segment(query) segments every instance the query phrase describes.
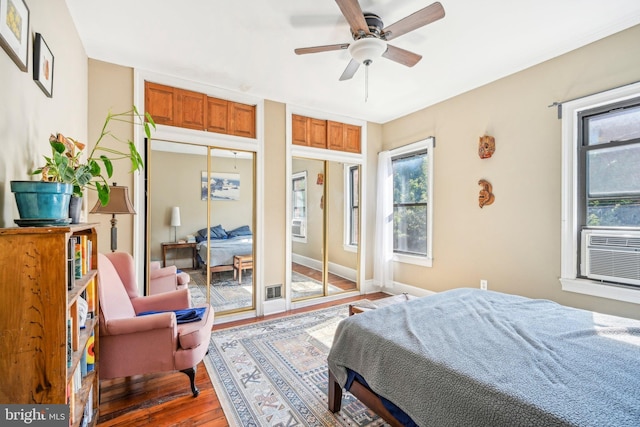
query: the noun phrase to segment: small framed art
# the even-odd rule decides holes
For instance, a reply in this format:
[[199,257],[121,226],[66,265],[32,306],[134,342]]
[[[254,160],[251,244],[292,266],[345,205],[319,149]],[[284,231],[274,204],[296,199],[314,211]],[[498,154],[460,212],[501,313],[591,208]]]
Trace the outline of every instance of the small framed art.
[[0,45],[7,53],[16,64],[21,71],[27,72],[29,37],[29,10],[24,0],[0,0]]
[[34,43],[33,79],[48,97],[52,98],[53,86],[54,56],[40,33],[36,33]]

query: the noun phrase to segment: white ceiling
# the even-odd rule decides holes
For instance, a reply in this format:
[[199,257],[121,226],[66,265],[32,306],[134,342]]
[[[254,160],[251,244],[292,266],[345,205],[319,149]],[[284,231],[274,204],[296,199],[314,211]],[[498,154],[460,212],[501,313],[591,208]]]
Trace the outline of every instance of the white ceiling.
[[[444,18],[391,41],[393,45],[422,55],[423,59],[412,69],[382,58],[369,67],[369,97],[365,103],[365,74],[363,66],[349,81],[338,81],[350,58],[347,51],[334,51],[298,56],[293,53],[294,48],[352,42],[349,27],[334,0],[108,0],[66,0],[81,39],[90,58],[178,77],[233,91],[320,111],[382,123],[444,100],[640,23],[640,0],[440,0],[446,12]],[[387,26],[430,4],[433,0],[360,0],[362,9],[379,15]]]

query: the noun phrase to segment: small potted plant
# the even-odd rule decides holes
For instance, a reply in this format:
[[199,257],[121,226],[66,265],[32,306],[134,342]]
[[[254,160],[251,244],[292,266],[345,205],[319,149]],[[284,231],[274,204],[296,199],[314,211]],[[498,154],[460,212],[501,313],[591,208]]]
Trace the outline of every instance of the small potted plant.
[[[120,113],[108,113],[100,135],[86,159],[83,158],[85,144],[59,133],[51,136],[49,141],[52,149],[52,157],[44,156],[45,165],[33,171],[30,175],[42,175],[41,183],[56,183],[65,193],[65,197],[59,197],[57,203],[64,204],[66,199],[66,207],[60,207],[57,212],[46,212],[47,215],[59,215],[51,218],[58,218],[65,221],[69,216],[69,205],[72,199],[79,207],[86,187],[96,190],[100,201],[103,206],[108,204],[110,188],[107,179],[113,175],[113,161],[129,158],[131,166],[131,172],[141,170],[143,166],[143,159],[132,141],[122,139],[113,134],[109,128],[110,121],[119,121],[143,126],[147,137],[151,138],[151,127],[155,128],[155,123],[149,114],[141,115],[134,105],[131,110]],[[32,181],[11,181],[11,187],[16,196],[21,218],[33,218],[33,213],[23,215],[18,190],[30,184],[39,183]],[[100,144],[108,137],[126,145],[126,149],[106,147]],[[42,205],[47,204],[40,199],[30,204]],[[78,222],[76,217],[73,222]],[[79,216],[79,208],[76,215]]]

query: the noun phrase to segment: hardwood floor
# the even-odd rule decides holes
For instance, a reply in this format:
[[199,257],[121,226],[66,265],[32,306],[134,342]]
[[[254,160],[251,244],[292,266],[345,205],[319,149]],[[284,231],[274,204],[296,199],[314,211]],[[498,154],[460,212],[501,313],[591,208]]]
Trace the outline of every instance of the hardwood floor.
[[[126,427],[135,426],[207,426],[218,427],[229,426],[203,362],[197,366],[196,384],[200,391],[198,398],[192,397],[187,376],[182,373],[160,373],[100,381],[100,416],[97,425]],[[214,326],[213,330],[243,325],[313,310],[367,298],[373,300],[389,296],[383,293],[375,293],[312,306],[283,313],[251,319],[237,321]]]
[[[328,279],[329,284],[336,286],[344,291],[353,290],[357,288],[356,282],[350,280],[339,276],[329,272]],[[295,263],[292,263],[292,271],[302,274],[315,280],[322,281],[322,272],[318,270]]]

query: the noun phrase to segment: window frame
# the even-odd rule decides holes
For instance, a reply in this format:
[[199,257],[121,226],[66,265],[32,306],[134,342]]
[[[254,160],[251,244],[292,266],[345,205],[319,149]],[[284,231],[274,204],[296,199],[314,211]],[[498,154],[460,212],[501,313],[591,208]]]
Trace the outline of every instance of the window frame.
[[640,289],[613,284],[603,283],[597,280],[580,277],[579,263],[580,259],[580,234],[582,229],[581,212],[581,203],[585,197],[581,193],[581,175],[584,171],[580,166],[581,159],[579,154],[581,142],[582,122],[580,118],[581,113],[590,110],[627,101],[640,96],[640,82],[566,102],[561,104],[562,118],[562,199],[561,260],[561,275],[560,279],[562,290],[621,301],[636,303],[640,303]]
[[[292,202],[291,209],[291,229],[292,239],[295,241],[305,243],[307,242],[307,215],[308,209],[307,186],[308,186],[307,171],[304,171],[292,174],[291,183],[291,198]],[[304,206],[303,206],[305,214],[304,216],[295,216],[294,211],[296,207],[295,204],[295,197],[292,196],[296,192],[294,183],[296,180],[300,180],[304,181]],[[293,234],[293,220],[303,220],[303,225],[304,235],[302,236],[297,235]]]
[[[396,262],[417,265],[427,267],[432,267],[433,261],[433,196],[434,156],[435,137],[429,137],[429,138],[396,148],[389,151],[392,161],[396,158],[409,156],[415,154],[426,152],[428,167],[428,176],[427,217],[426,221],[427,237],[427,251],[426,255],[419,255],[393,252],[393,260]],[[393,193],[389,198],[393,204]]]
[[361,170],[360,165],[344,163],[344,179],[343,181],[345,186],[344,191],[344,227],[343,246],[345,251],[356,252],[358,247],[357,243],[358,239],[356,238],[356,243],[353,243],[354,213],[354,208],[356,211],[356,216],[359,220],[360,200],[360,194],[357,194],[355,198],[353,192],[353,170],[358,170],[358,189],[360,188],[361,174]]

